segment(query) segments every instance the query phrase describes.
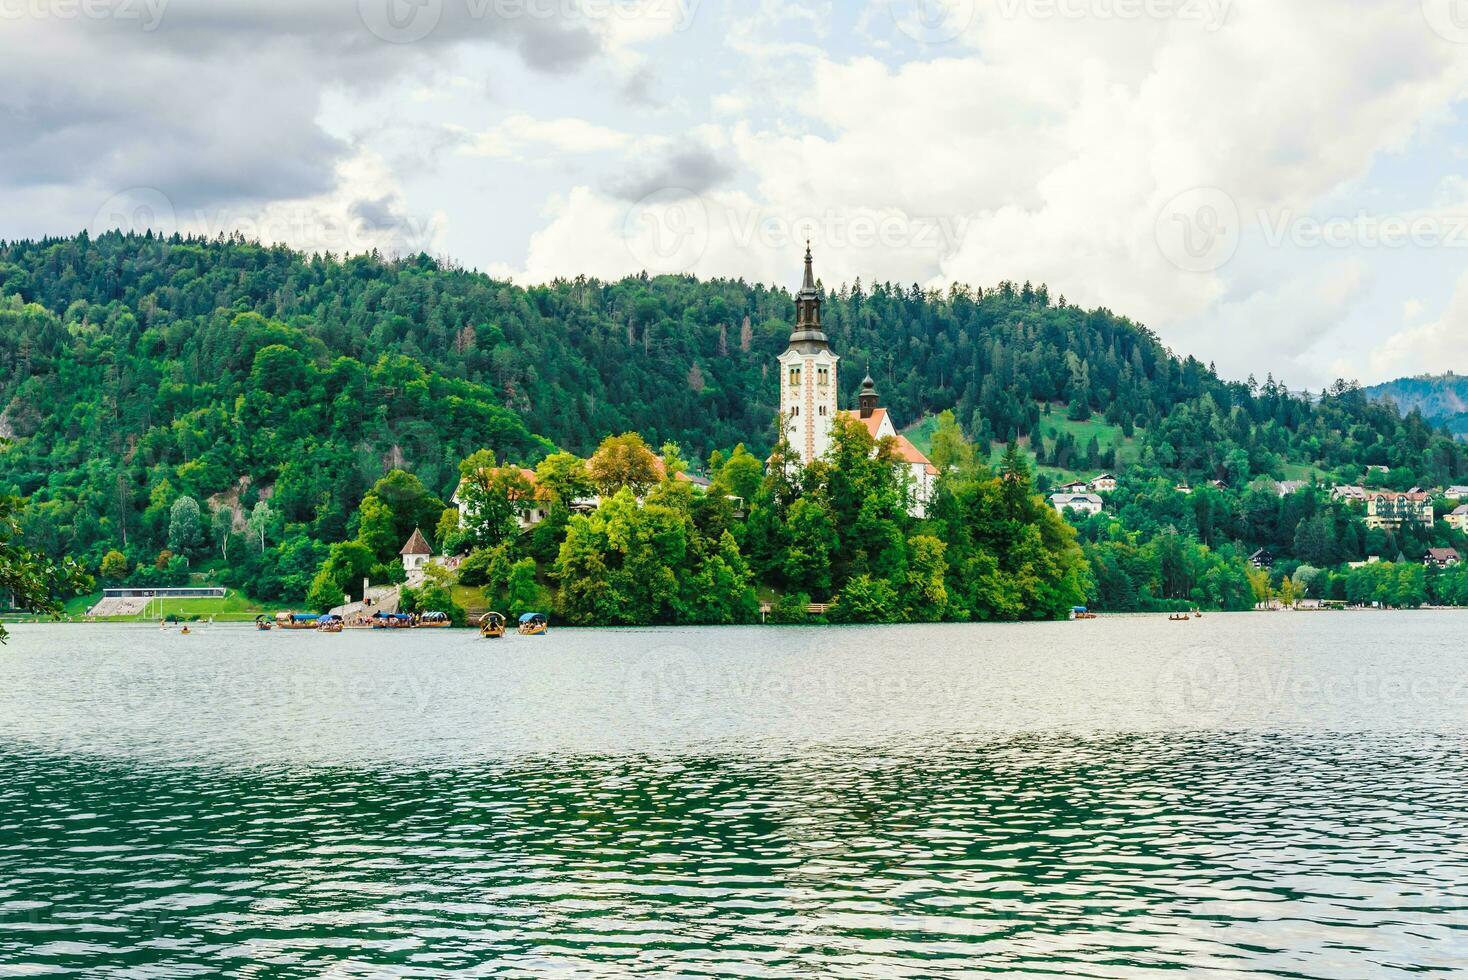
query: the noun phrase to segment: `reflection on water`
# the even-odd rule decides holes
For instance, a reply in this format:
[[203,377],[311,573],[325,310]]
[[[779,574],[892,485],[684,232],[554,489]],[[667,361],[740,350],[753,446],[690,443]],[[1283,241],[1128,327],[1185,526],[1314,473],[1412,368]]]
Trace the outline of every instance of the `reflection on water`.
[[1147,620],[978,629],[563,633],[496,647],[466,636],[272,637],[222,630],[185,639],[132,629],[23,629],[0,654],[0,972],[88,976],[741,976],[928,977],[1005,971],[1021,976],[1125,977],[1182,967],[1210,976],[1367,977],[1468,972],[1468,727],[1455,685],[1465,674],[1456,617],[1216,617],[1184,638]]

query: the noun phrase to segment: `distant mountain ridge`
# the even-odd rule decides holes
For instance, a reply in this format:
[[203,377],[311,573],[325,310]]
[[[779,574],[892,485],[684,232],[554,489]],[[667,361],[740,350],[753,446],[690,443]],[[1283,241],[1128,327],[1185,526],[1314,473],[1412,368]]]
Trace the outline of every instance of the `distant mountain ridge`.
[[1416,408],[1433,426],[1446,426],[1458,436],[1468,436],[1468,377],[1448,372],[1441,375],[1422,375],[1396,380],[1365,388],[1367,394],[1371,399],[1392,402],[1404,415]]

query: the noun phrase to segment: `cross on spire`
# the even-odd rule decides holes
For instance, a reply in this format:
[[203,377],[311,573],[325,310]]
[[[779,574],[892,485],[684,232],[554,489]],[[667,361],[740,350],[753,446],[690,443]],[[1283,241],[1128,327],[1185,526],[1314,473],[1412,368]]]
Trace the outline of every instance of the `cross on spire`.
[[821,300],[815,282],[811,244],[808,238],[805,257],[803,285],[796,297],[796,323],[790,339],[790,347],[800,349],[808,353],[823,349],[829,349],[828,339],[821,326]]

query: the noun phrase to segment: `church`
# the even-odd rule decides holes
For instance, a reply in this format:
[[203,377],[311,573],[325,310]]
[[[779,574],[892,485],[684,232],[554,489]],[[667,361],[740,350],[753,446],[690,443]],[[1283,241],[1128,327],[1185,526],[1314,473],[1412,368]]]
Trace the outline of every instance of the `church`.
[[910,480],[913,496],[912,515],[921,518],[931,500],[938,472],[925,455],[897,430],[888,410],[879,406],[874,382],[868,373],[861,386],[857,410],[839,410],[837,404],[839,356],[833,352],[821,324],[821,300],[815,284],[812,253],[807,245],[803,284],[796,297],[796,321],[787,346],[779,358],[780,409],[788,440],[804,466],[825,455],[831,447],[832,422],[839,414],[862,422],[875,439],[893,438]]

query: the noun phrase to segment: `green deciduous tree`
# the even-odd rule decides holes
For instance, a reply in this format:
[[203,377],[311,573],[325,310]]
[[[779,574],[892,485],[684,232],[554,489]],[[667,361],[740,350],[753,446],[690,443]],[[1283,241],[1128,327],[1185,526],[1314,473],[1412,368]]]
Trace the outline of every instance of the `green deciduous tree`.
[[191,496],[180,496],[171,504],[167,538],[169,548],[177,554],[186,556],[197,552],[203,543],[204,537],[199,504]]
[[662,479],[662,468],[658,458],[638,433],[626,433],[607,437],[587,463],[587,471],[602,496],[613,496],[623,489],[630,489],[635,496],[642,496]]

